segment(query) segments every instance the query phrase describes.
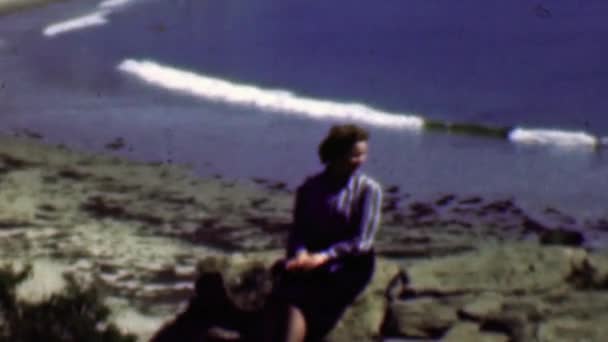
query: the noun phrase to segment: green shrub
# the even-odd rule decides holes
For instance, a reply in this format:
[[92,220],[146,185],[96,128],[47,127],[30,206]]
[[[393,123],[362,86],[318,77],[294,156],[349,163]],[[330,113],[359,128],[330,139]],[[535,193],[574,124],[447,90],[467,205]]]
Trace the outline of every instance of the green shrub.
[[0,341],[23,342],[35,341],[114,342],[128,342],[137,341],[135,336],[121,333],[115,325],[107,322],[110,311],[104,303],[98,291],[93,287],[81,288],[73,277],[66,277],[67,285],[66,289],[61,293],[51,295],[48,299],[39,303],[29,303],[18,300],[16,296],[16,287],[31,273],[31,267],[27,267],[23,271],[17,272],[11,267],[0,268]]

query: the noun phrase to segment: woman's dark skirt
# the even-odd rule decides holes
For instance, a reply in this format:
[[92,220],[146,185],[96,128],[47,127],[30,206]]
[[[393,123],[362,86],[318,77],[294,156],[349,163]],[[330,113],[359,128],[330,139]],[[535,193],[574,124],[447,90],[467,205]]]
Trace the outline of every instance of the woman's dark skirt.
[[363,254],[351,255],[332,261],[318,269],[307,271],[286,271],[282,265],[278,266],[278,282],[275,288],[275,295],[281,300],[300,309],[305,316],[307,327],[307,341],[318,341],[330,331],[340,318],[345,310],[363,290],[369,282],[373,274],[375,265],[375,256],[373,252],[368,252]]

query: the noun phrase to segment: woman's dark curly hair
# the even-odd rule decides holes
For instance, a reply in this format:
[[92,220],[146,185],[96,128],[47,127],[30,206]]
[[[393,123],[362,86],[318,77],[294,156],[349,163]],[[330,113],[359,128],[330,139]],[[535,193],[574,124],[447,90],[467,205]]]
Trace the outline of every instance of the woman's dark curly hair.
[[351,149],[357,142],[369,140],[369,133],[364,129],[356,125],[350,124],[343,125],[334,125],[319,146],[318,150],[319,158],[323,164],[329,164],[343,157],[349,153]]

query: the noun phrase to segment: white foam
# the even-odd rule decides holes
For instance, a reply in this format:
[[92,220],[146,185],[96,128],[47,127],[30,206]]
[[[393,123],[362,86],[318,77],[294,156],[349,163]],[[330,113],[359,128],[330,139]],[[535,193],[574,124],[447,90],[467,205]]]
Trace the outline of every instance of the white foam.
[[19,299],[27,302],[34,303],[40,302],[47,299],[53,294],[63,291],[66,285],[65,279],[63,277],[64,272],[67,270],[67,266],[62,264],[57,263],[50,260],[34,260],[32,263],[32,274],[24,282],[19,285],[16,291],[16,294]]
[[596,137],[585,132],[577,132],[543,129],[534,129],[514,128],[509,134],[509,140],[517,143],[539,145],[552,145],[560,147],[596,147],[599,142]]
[[419,130],[423,127],[424,121],[419,116],[385,112],[357,103],[342,103],[298,96],[284,90],[266,89],[244,84],[235,83],[218,78],[214,78],[145,60],[140,61],[129,59],[120,63],[117,68],[146,82],[172,91],[191,95],[209,100],[238,105],[250,106],[269,111],[291,114],[317,119],[328,119],[351,120],[389,128],[401,128]]
[[54,36],[68,32],[96,26],[100,26],[105,24],[109,21],[106,19],[107,11],[99,11],[94,13],[83,16],[52,24],[48,26],[43,30],[43,34],[48,37]]
[[125,6],[134,1],[132,0],[104,0],[98,4],[99,11],[87,15],[52,24],[46,27],[43,31],[43,35],[50,37],[68,32],[91,27],[104,25],[108,23],[107,15],[114,9]]
[[103,0],[98,6],[99,8],[103,8],[105,9],[109,8],[122,7],[126,5],[131,2],[133,1],[131,0]]

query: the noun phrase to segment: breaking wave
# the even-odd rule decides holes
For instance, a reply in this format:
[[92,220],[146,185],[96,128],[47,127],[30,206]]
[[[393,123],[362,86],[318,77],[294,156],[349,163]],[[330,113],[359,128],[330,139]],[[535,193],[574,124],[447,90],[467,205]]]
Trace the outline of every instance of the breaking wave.
[[390,128],[402,128],[414,130],[420,130],[424,123],[423,119],[415,115],[408,115],[384,112],[362,104],[354,103],[343,103],[298,96],[288,91],[262,88],[250,85],[236,83],[221,79],[206,76],[189,71],[163,65],[150,61],[129,59],[120,63],[117,68],[146,82],[175,92],[187,94],[208,100],[237,105],[251,106],[264,110],[292,114],[317,119],[329,119],[350,120]]
[[109,21],[107,17],[114,9],[123,7],[134,1],[132,0],[105,0],[98,4],[98,10],[92,13],[82,16],[51,24],[43,29],[43,35],[50,37],[69,32],[92,27],[105,25]]
[[108,21],[106,17],[107,13],[106,11],[99,11],[91,14],[86,15],[49,25],[43,30],[43,34],[48,37],[51,37],[68,32],[82,29],[90,27],[105,25]]
[[593,148],[608,145],[608,138],[601,138],[585,132],[544,129],[532,129],[517,127],[496,127],[471,123],[454,123],[425,119],[419,115],[386,112],[359,103],[345,103],[299,96],[286,90],[267,89],[251,85],[241,84],[218,78],[211,77],[146,60],[127,59],[118,64],[117,69],[150,84],[172,91],[205,99],[234,105],[249,106],[263,110],[317,119],[334,119],[358,122],[386,128],[399,129],[437,131],[449,134],[456,134],[504,139],[516,144],[553,146],[559,148]]
[[579,132],[555,130],[543,129],[532,129],[516,128],[511,131],[508,139],[516,143],[542,145],[554,145],[567,147],[586,146],[597,146],[601,142],[597,137],[585,132]]
[[100,8],[111,8],[122,7],[132,2],[132,0],[104,0],[97,6]]

